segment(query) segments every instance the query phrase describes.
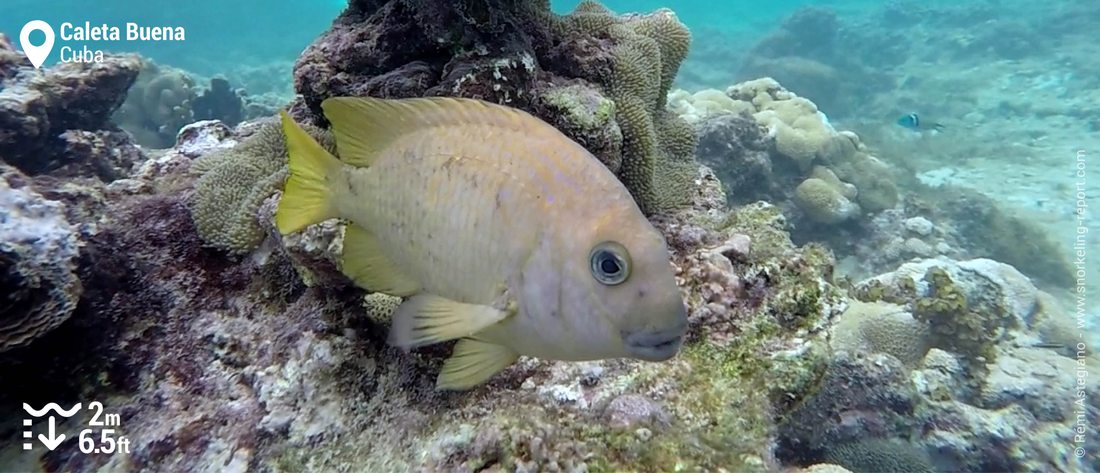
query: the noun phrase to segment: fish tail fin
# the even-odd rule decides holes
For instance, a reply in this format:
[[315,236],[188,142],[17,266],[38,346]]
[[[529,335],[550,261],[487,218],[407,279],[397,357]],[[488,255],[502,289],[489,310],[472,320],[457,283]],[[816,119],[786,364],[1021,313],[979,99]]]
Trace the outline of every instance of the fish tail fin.
[[288,234],[302,229],[309,225],[336,217],[331,192],[328,185],[329,176],[339,171],[341,164],[339,160],[325,149],[283,110],[280,114],[289,157],[289,172],[284,191],[276,212],[276,226],[281,234]]

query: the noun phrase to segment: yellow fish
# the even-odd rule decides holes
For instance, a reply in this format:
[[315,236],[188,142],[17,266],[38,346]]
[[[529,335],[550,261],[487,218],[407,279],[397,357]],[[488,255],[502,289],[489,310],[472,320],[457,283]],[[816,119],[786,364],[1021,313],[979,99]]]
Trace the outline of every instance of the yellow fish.
[[388,342],[404,349],[458,339],[437,380],[438,389],[467,389],[482,383],[523,356],[574,361],[627,357],[653,361],[664,361],[678,353],[686,328],[686,308],[674,278],[665,239],[647,220],[621,182],[589,152],[550,125],[522,111],[477,100],[439,97],[391,100],[339,96],[325,100],[321,108],[332,125],[339,158],[328,153],[283,111],[282,122],[289,152],[289,176],[275,218],[282,235],[331,218],[348,219],[341,269],[362,288],[407,298],[394,313]]

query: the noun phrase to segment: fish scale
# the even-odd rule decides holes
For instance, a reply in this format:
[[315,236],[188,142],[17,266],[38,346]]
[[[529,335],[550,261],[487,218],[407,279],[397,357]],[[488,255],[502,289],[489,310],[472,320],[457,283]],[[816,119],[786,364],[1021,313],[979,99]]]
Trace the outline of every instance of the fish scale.
[[361,287],[407,297],[393,314],[388,342],[403,349],[458,339],[436,382],[441,389],[464,389],[479,384],[525,355],[562,360],[589,360],[627,356],[659,362],[677,353],[686,327],[686,309],[670,268],[665,240],[643,215],[624,186],[590,153],[545,122],[518,110],[469,99],[435,98],[389,100],[344,97],[327,99],[321,106],[332,125],[340,159],[328,152],[283,113],[291,169],[275,220],[284,235],[332,217],[349,219],[340,268]]
[[[519,268],[533,245],[540,223],[532,217],[538,213],[520,211],[522,207],[529,206],[531,197],[523,199],[522,187],[508,171],[514,166],[501,165],[506,161],[471,156],[485,156],[494,151],[491,147],[471,142],[450,155],[438,151],[444,143],[434,143],[434,137],[410,144],[413,151],[406,153],[398,143],[368,168],[345,168],[354,186],[365,191],[355,205],[346,210],[348,216],[373,233],[395,252],[390,256],[411,275],[421,281],[425,290],[465,302],[490,303],[498,295],[509,269]],[[407,231],[397,232],[371,222],[395,222]],[[484,225],[484,215],[493,215],[494,225]],[[501,192],[513,194],[497,203],[497,194]],[[406,156],[417,154],[422,157],[411,159]],[[455,238],[470,234],[473,238]]]

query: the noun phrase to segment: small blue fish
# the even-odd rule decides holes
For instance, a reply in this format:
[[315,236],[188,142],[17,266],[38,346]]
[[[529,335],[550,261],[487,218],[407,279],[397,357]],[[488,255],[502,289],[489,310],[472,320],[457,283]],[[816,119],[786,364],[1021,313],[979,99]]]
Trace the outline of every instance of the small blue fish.
[[910,113],[897,119],[896,123],[905,128],[916,131],[921,131],[925,129],[930,129],[939,131],[945,128],[942,124],[936,123],[925,125],[916,113]]

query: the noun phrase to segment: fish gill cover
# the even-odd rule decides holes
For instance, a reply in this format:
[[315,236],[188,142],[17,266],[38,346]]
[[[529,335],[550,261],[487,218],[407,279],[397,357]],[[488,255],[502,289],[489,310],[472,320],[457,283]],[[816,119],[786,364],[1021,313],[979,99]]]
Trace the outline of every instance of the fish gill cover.
[[[98,10],[57,0],[45,20],[186,27],[185,42],[87,44],[105,50],[100,62],[31,65],[17,33],[41,6],[14,2],[1,6],[0,93],[0,381],[0,471],[200,471],[214,464],[224,471],[852,471],[1100,471],[1091,431],[1098,419],[1093,347],[1095,268],[1089,208],[1094,202],[1097,65],[1090,33],[1100,19],[1089,1],[1066,1],[1039,12],[1024,2],[840,2],[806,8],[795,2],[745,6],[627,1],[608,2],[357,0],[345,4],[122,4]],[[388,344],[393,315],[404,298],[363,288],[345,274],[356,231],[345,219],[330,219],[284,235],[275,226],[288,173],[288,147],[276,113],[285,109],[323,149],[341,155],[321,104],[337,96],[474,98],[526,110],[585,148],[621,181],[668,244],[671,270],[687,308],[687,337],[676,358],[657,363],[626,359],[568,362],[526,357],[467,392],[438,391],[435,380],[455,347],[447,343],[406,351]],[[24,408],[95,402],[117,416],[115,452],[88,453],[107,446],[87,409],[62,423],[38,419],[24,429]],[[607,190],[585,189],[583,197],[598,208]],[[899,125],[909,114],[943,127]]]

